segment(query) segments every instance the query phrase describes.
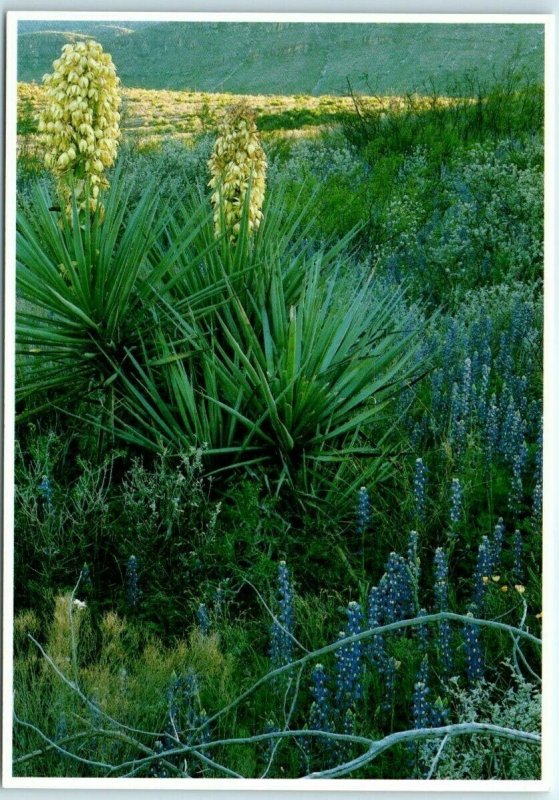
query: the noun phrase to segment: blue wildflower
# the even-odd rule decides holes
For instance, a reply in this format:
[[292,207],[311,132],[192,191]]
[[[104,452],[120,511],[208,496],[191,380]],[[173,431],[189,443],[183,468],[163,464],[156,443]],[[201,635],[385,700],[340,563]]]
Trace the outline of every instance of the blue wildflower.
[[474,587],[474,592],[473,599],[477,608],[481,610],[487,588],[489,578],[493,571],[493,558],[492,549],[488,536],[483,536],[479,546],[476,566],[473,579]]
[[523,552],[523,544],[521,530],[515,529],[513,536],[513,557],[512,580],[513,584],[522,584],[524,577]]
[[369,529],[371,522],[371,505],[368,491],[366,487],[362,486],[358,491],[356,521],[356,529],[358,534],[361,535]]
[[416,518],[420,522],[424,522],[425,518],[426,504],[426,489],[427,469],[422,459],[417,457],[415,465],[415,470],[413,482],[413,486],[415,513]]
[[500,568],[501,556],[502,551],[505,527],[504,522],[502,517],[500,517],[497,522],[494,529],[491,545],[491,559],[492,571],[496,571]]
[[412,578],[407,560],[393,551],[389,556],[385,569],[385,573],[382,577],[379,586],[383,592],[384,616],[386,624],[413,616],[414,610],[414,590]]
[[453,530],[460,521],[462,513],[462,504],[463,496],[461,483],[458,478],[453,478],[451,485],[451,502],[450,515],[451,529]]
[[[483,656],[479,640],[479,626],[466,624],[464,627],[464,634],[466,647],[467,665],[467,671],[469,680],[472,684],[483,679]],[[469,611],[466,616],[474,617],[473,613]]]
[[428,686],[429,678],[429,667],[426,655],[422,660],[416,679],[414,686],[412,706],[412,710],[414,722],[414,728],[418,729],[429,727],[431,723],[432,714],[429,699],[429,690]]
[[[351,643],[339,648],[335,651],[336,663],[336,702],[345,708],[350,707],[361,699],[363,695],[362,679],[363,675],[362,645],[360,641]],[[350,602],[347,609],[347,623],[346,632],[340,632],[340,639],[359,634],[362,630],[363,614],[358,602]]]
[[288,568],[285,561],[281,561],[278,566],[278,589],[277,593],[279,605],[279,613],[271,628],[271,637],[270,656],[274,667],[282,666],[292,661],[294,620],[293,607],[293,590]]
[[332,731],[332,712],[329,699],[329,691],[327,687],[327,679],[325,669],[322,664],[316,664],[311,673],[312,682],[311,687],[311,694],[313,698],[313,702],[311,707],[309,721],[309,728],[313,730]]
[[434,588],[437,607],[439,611],[448,611],[448,556],[442,547],[437,547],[435,553],[434,559],[435,571],[435,584]]

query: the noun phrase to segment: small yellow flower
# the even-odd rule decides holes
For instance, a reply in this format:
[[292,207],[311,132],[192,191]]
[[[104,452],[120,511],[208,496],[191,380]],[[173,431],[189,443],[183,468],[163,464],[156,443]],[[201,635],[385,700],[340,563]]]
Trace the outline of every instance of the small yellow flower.
[[522,584],[518,584],[514,586],[515,589],[518,593],[523,594],[525,591],[525,586],[521,585]]
[[509,588],[508,585],[504,585],[501,587],[501,591],[504,592],[508,592]]
[[495,582],[499,582],[500,578],[500,575],[494,575],[493,577],[492,575],[492,580]]
[[487,576],[483,576],[482,579],[483,584],[486,585],[489,583],[489,577]]

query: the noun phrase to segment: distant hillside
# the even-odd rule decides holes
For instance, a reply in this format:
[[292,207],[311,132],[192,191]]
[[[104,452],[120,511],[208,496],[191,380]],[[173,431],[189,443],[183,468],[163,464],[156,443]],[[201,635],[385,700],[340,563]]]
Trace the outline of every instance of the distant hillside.
[[543,25],[417,24],[374,24],[155,22],[20,22],[18,41],[18,81],[40,82],[65,43],[86,36],[93,36],[111,53],[124,86],[141,88],[265,94],[344,94],[349,80],[358,91],[392,94],[421,91],[432,79],[439,91],[447,91],[455,79],[474,68],[484,80],[490,80],[511,64],[524,67],[539,80],[543,80]]

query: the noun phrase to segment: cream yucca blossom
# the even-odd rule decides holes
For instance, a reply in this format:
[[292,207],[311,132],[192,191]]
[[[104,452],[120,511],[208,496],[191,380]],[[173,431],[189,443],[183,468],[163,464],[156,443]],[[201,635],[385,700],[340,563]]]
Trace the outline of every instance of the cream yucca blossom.
[[90,210],[96,209],[100,190],[109,185],[103,172],[115,162],[120,134],[120,107],[119,80],[110,54],[104,52],[101,45],[92,39],[64,46],[60,57],[53,62],[53,73],[42,76],[47,92],[46,106],[39,116],[39,130],[45,146],[45,164],[56,176],[66,204],[66,213],[72,214],[72,196],[75,196],[79,209],[84,211],[88,195]]
[[254,114],[244,102],[226,111],[219,128],[219,134],[214,146],[212,155],[208,163],[211,174],[211,178],[208,184],[213,191],[211,198],[214,209],[214,222],[217,236],[221,235],[223,221],[231,240],[235,240],[239,234],[247,193],[250,188],[250,196],[248,200],[248,230],[250,234],[257,230],[262,219],[262,208],[265,192],[267,163],[256,126]]

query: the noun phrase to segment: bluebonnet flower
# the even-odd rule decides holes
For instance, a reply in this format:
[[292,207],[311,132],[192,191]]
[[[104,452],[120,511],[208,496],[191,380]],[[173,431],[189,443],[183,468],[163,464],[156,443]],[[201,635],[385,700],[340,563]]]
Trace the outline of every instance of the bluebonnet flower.
[[383,593],[384,617],[386,623],[391,623],[414,615],[414,589],[407,559],[392,551],[389,556],[385,569],[385,573],[382,577],[379,586]]
[[429,422],[426,416],[422,416],[420,420],[416,421],[410,435],[410,441],[413,448],[418,449],[424,441],[429,429]]
[[524,577],[523,552],[523,544],[521,530],[515,529],[513,536],[513,557],[512,580],[514,584],[522,584]]
[[362,486],[358,492],[356,522],[356,529],[358,534],[361,535],[369,529],[371,522],[371,505],[368,491],[366,487]]
[[[467,671],[469,680],[471,684],[483,679],[483,656],[479,641],[479,629],[477,625],[472,625],[466,624],[464,627],[464,634],[466,647],[467,665]],[[469,611],[466,616],[474,617],[473,613]]]
[[129,607],[134,610],[138,607],[140,596],[138,562],[136,555],[131,555],[128,560],[126,570],[126,597]]
[[277,620],[273,622],[271,629],[271,639],[270,656],[274,667],[282,666],[292,661],[294,620],[293,609],[293,590],[288,568],[285,561],[281,561],[278,566],[278,590],[279,612]]
[[508,501],[509,508],[514,512],[518,512],[523,496],[523,489],[522,476],[528,453],[526,442],[523,439],[519,448],[513,457],[512,466],[512,473],[511,484]]
[[488,582],[493,570],[493,557],[492,548],[488,537],[484,535],[478,549],[478,553],[476,567],[473,580],[474,586],[474,591],[473,600],[477,608],[481,609],[487,588]]
[[325,669],[322,664],[316,664],[311,673],[312,682],[311,687],[311,694],[313,698],[313,702],[311,707],[309,721],[309,728],[313,730],[332,731],[332,710],[330,706],[329,695],[329,691],[327,687],[327,679]]
[[439,632],[438,643],[440,659],[441,669],[444,678],[451,674],[453,662],[451,640],[451,628],[448,620],[442,620],[439,624]]
[[429,679],[429,666],[427,657],[425,656],[422,661],[416,677],[416,681],[414,685],[412,708],[415,729],[425,728],[430,726],[432,717],[431,708],[429,700],[429,689],[428,685]]
[[[416,627],[417,636],[420,643],[420,647],[421,651],[425,653],[427,649],[429,640],[429,628],[428,624],[421,624]],[[427,612],[425,608],[421,608],[418,612],[417,617],[423,617],[427,615]]]
[[197,727],[201,724],[200,715],[197,706],[199,702],[199,689],[198,678],[192,670],[188,670],[185,674],[177,676],[174,672],[167,690],[169,729],[169,734],[179,733],[183,730]]
[[543,496],[542,485],[541,480],[538,480],[534,487],[532,505],[533,512],[533,516],[537,524],[541,524],[543,509]]
[[203,635],[206,636],[209,634],[210,628],[210,619],[208,611],[206,605],[202,602],[198,607],[196,614],[198,624]]
[[[363,676],[362,646],[361,642],[353,642],[337,649],[335,653],[336,663],[336,701],[345,708],[349,707],[357,702],[362,698],[363,692],[362,680]],[[362,631],[363,614],[358,602],[350,602],[347,609],[347,621],[346,632],[340,632],[340,638],[356,635]]]
[[450,517],[451,527],[453,530],[460,521],[462,512],[462,502],[463,496],[461,483],[458,478],[453,478],[451,485],[451,500]]
[[42,479],[38,487],[39,494],[45,506],[47,513],[51,513],[53,509],[53,504],[52,500],[53,496],[53,490],[52,485],[47,475],[43,475]]
[[[436,602],[439,611],[448,611],[448,557],[444,549],[440,547],[435,550],[434,562],[435,566],[435,584],[434,589]],[[439,624],[439,635],[438,640],[442,671],[445,675],[449,674],[452,668],[451,633],[450,623],[446,620],[442,620]]]
[[448,610],[448,556],[442,547],[437,547],[435,553],[434,559],[435,569],[435,585],[434,589],[437,606],[439,611],[444,611]]
[[511,392],[515,400],[518,409],[522,416],[527,411],[528,391],[528,380],[526,374],[519,377],[513,376],[511,384]]
[[504,522],[502,517],[499,517],[494,529],[491,545],[491,554],[492,570],[494,571],[499,569],[500,565],[505,527]]
[[[353,735],[355,732],[355,725],[356,715],[353,709],[351,707],[346,709],[341,720],[341,733],[348,735]],[[350,760],[353,748],[352,742],[342,741],[338,741],[335,748],[336,754],[336,759],[338,763],[343,763]]]
[[415,465],[415,470],[413,482],[414,503],[415,509],[415,515],[419,522],[424,522],[426,506],[426,489],[427,469],[422,459],[417,457]]
[[387,658],[383,672],[384,697],[381,705],[382,711],[389,712],[392,710],[394,703],[396,676],[396,670],[399,665],[393,657]]
[[514,360],[511,351],[511,344],[509,336],[505,332],[501,332],[499,339],[499,347],[496,362],[496,369],[504,384],[509,385],[510,383],[510,379],[514,371]]
[[503,457],[508,463],[512,464],[517,453],[521,450],[526,431],[526,425],[515,403],[511,393],[506,410],[503,423],[500,445],[500,450]]
[[531,324],[532,318],[532,312],[529,304],[523,301],[517,300],[514,304],[512,311],[510,329],[510,342],[513,347],[519,347],[527,331]]
[[457,456],[459,456],[464,452],[466,441],[466,427],[464,418],[462,412],[462,397],[457,383],[454,383],[452,388],[451,401],[450,440]]

